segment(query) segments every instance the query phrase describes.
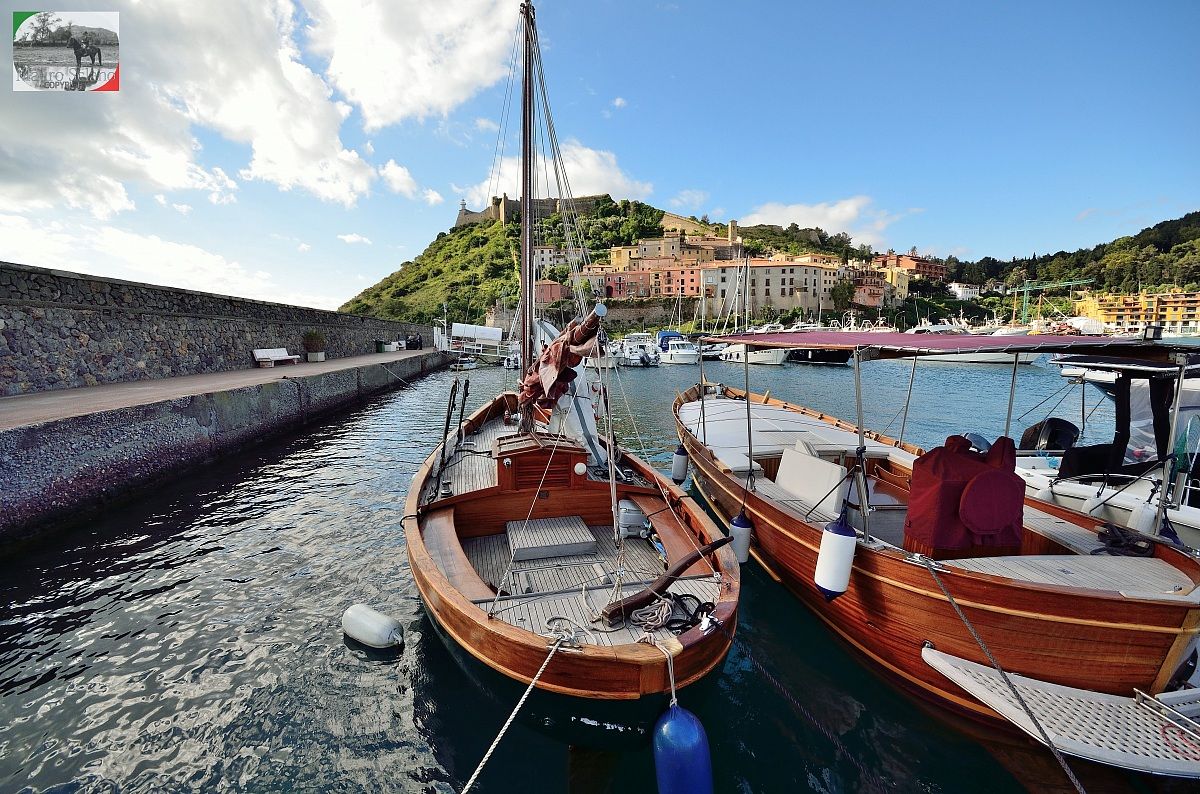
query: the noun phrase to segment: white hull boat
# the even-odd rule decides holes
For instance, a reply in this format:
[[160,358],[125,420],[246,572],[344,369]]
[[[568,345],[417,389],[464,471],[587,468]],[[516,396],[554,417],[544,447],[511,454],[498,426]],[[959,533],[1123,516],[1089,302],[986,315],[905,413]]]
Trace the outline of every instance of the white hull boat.
[[[749,352],[748,363],[759,365],[782,365],[787,359],[789,351],[785,349],[775,348],[754,349]],[[741,363],[746,360],[745,345],[741,344],[729,344],[720,354],[720,360],[728,362]]]

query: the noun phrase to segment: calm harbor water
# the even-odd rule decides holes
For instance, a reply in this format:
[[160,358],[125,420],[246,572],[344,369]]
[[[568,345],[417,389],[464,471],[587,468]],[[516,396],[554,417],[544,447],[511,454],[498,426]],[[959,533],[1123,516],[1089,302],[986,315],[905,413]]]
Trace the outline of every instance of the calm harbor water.
[[[483,698],[454,664],[424,617],[407,566],[400,523],[407,484],[441,428],[452,373],[439,373],[312,429],[209,467],[81,526],[0,558],[0,791],[459,791],[513,705]],[[1017,791],[1036,784],[1064,790],[1048,754],[1025,743],[971,737],[928,716],[865,670],[785,591],[748,565],[736,645],[709,700],[682,703],[702,717],[712,746],[718,792],[860,791],[879,785],[898,791]],[[973,430],[992,437],[1003,429],[1010,369],[921,364],[905,437],[931,447],[951,432]],[[519,723],[512,728],[482,776],[479,790],[488,792],[569,791],[567,749]],[[675,442],[668,404],[698,373],[693,366],[623,372],[624,391],[637,420],[619,424],[627,441],[640,435],[651,457],[665,469]],[[850,368],[751,368],[752,388],[850,418],[854,413]],[[339,615],[352,602],[366,602],[402,620],[408,641],[402,653],[368,652],[343,642]],[[910,364],[880,361],[864,368],[868,424],[898,432]],[[1082,408],[1078,385],[1013,424],[1014,433],[1040,419],[1063,396],[1055,414],[1076,420],[1089,410],[1088,436],[1097,440],[1111,434],[1112,407],[1090,386]],[[654,791],[653,763],[648,749],[604,761],[614,791]],[[1020,368],[1017,415],[1063,388],[1056,369],[1043,365]],[[471,402],[478,404],[503,387],[512,374],[493,368],[470,372]],[[1085,779],[1109,790],[1152,790],[1152,781],[1085,768]],[[740,385],[742,368],[706,363],[708,378]]]

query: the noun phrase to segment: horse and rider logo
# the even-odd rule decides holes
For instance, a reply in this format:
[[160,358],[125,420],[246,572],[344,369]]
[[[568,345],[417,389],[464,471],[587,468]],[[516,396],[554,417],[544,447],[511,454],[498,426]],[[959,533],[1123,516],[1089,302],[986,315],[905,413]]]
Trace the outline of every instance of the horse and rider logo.
[[118,91],[120,82],[119,49],[119,13],[94,11],[80,12],[27,11],[13,13],[13,91]]

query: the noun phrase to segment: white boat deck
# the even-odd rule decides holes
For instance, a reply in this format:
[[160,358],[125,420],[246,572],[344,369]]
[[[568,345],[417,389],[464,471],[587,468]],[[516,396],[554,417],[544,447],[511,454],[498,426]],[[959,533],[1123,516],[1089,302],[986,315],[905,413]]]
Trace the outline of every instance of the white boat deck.
[[[802,440],[820,455],[853,454],[858,444],[857,434],[833,426],[821,420],[774,405],[751,403],[751,439],[755,455],[781,453],[784,448],[793,448]],[[746,416],[746,401],[709,395],[704,401],[704,421],[701,427],[701,406],[699,401],[682,404],[679,411],[680,418],[689,431],[706,443],[720,457],[719,450],[738,450],[744,455],[747,447]],[[915,456],[897,448],[867,439],[867,457],[892,458],[910,465]]]
[[[1123,697],[1066,687],[1013,674],[1008,676],[1055,746],[1065,754],[1137,771],[1200,779],[1200,725],[1194,719],[1200,715],[1200,690],[1195,689],[1149,697]],[[926,647],[921,653],[926,662],[1040,742],[1041,735],[996,670]]]
[[958,559],[942,562],[944,566],[1011,578],[1027,582],[1118,592],[1131,597],[1148,598],[1177,597],[1200,603],[1200,591],[1184,573],[1165,561],[1155,558],[1142,558],[1095,555],[1025,555]]

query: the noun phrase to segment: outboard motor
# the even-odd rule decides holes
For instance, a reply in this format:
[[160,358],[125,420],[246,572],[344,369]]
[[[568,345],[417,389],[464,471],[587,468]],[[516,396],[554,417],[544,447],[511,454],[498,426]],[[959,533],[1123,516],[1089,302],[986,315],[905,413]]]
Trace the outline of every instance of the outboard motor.
[[980,453],[987,453],[991,446],[991,442],[978,433],[969,432],[962,435],[971,443],[971,449]]
[[1073,447],[1080,437],[1080,431],[1078,427],[1069,421],[1055,417],[1050,417],[1028,428],[1022,433],[1019,449],[1024,450],[1067,450]]

